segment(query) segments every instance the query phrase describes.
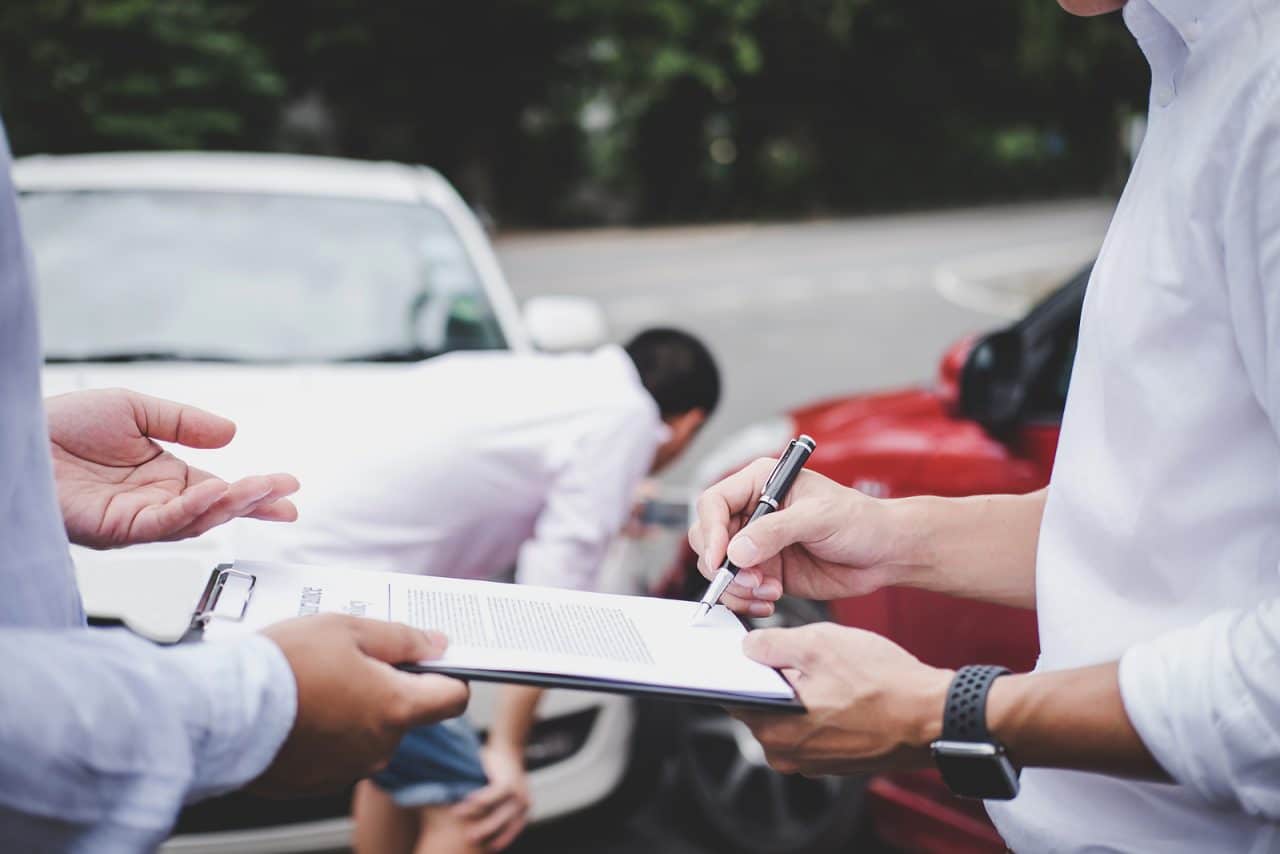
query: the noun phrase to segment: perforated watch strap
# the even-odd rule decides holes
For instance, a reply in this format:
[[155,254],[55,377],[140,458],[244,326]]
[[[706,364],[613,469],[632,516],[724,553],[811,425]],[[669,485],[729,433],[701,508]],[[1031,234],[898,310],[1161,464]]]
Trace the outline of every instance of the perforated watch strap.
[[986,725],[986,700],[990,688],[995,679],[1010,672],[1007,668],[993,665],[972,665],[960,668],[950,684],[946,700],[942,733],[943,740],[950,741],[991,743],[993,739]]

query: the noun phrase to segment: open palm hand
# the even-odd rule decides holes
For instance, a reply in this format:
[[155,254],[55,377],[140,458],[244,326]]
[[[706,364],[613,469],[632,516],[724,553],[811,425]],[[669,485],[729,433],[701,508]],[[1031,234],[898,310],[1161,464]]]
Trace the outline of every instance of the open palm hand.
[[189,465],[156,442],[172,442],[194,448],[219,448],[233,438],[236,426],[230,421],[202,410],[120,389],[75,392],[47,399],[46,405],[57,494],[68,534],[73,542],[98,549],[193,537],[234,518],[247,517],[272,521],[294,521],[298,511],[286,497],[298,489],[298,480],[287,474],[256,475],[230,483]]

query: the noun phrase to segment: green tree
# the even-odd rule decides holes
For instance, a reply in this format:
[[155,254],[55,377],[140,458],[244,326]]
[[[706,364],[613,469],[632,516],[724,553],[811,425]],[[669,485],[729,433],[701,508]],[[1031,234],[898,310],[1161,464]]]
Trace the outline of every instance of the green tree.
[[0,102],[16,152],[59,152],[106,148],[186,148],[259,146],[269,141],[285,83],[268,62],[265,52],[240,31],[250,4],[212,0],[7,0],[0,10]]

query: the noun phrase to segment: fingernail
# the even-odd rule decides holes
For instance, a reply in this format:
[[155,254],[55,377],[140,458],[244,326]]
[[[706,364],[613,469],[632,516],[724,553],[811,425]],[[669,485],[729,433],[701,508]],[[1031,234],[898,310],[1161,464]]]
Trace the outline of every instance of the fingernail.
[[424,633],[433,646],[447,646],[448,640],[447,636],[443,632],[436,630],[426,630]]
[[777,584],[771,580],[763,581],[752,591],[757,598],[770,600],[778,598],[780,592]]
[[745,534],[734,538],[728,548],[728,557],[736,564],[743,566],[754,565],[758,558],[759,550],[755,543]]

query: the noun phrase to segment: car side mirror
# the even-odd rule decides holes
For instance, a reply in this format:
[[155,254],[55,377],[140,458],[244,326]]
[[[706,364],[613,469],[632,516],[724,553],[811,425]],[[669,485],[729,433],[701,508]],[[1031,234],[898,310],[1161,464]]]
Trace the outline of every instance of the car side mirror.
[[581,297],[559,296],[541,296],[531,298],[525,302],[523,310],[524,321],[531,340],[538,349],[549,352],[592,349],[604,343],[608,337],[607,323],[602,308],[593,300]]
[[974,343],[961,370],[959,388],[959,411],[963,416],[975,420],[994,432],[1000,432],[1014,424],[1020,412],[1026,391],[1021,340],[1016,331],[1006,330],[982,336]]

